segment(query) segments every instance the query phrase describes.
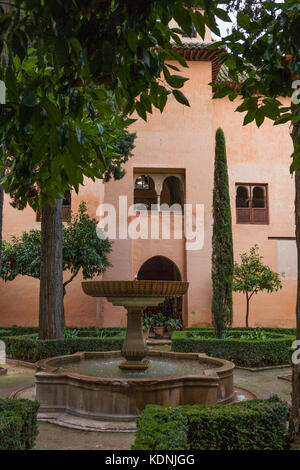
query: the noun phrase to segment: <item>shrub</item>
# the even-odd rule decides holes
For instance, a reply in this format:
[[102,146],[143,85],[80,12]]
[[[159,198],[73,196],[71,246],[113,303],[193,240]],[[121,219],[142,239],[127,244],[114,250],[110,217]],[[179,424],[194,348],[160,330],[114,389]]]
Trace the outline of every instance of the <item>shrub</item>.
[[38,434],[37,419],[37,414],[39,406],[39,402],[23,399],[16,400],[8,399],[0,399],[0,450],[15,450],[32,449],[35,443],[35,439]]
[[172,337],[172,351],[179,352],[197,352],[206,353],[207,355],[226,359],[235,363],[236,365],[248,367],[258,367],[285,364],[290,363],[290,355],[289,350],[295,337],[292,335],[287,335],[264,331],[267,339],[253,339],[253,332],[252,337],[247,335],[246,331],[230,330],[225,331],[227,336],[220,339],[216,338],[212,330],[187,330],[185,331],[175,332]]
[[0,450],[22,450],[23,448],[21,440],[21,431],[23,422],[21,418],[16,416],[2,416],[0,412]]
[[188,432],[188,418],[174,407],[162,407],[151,405],[147,405],[143,411],[141,416],[137,421],[137,429],[138,429],[135,442],[132,447],[132,450],[161,450],[165,449],[170,450],[185,450],[189,449],[187,440]]
[[276,396],[263,400],[256,400],[224,405],[202,405],[167,407],[149,405],[145,408],[137,422],[137,428],[136,439],[132,449],[137,450],[173,450],[177,449],[198,450],[279,450],[284,448],[287,434],[287,422],[289,410],[288,405]]
[[11,336],[5,337],[6,351],[7,355],[15,359],[32,362],[35,362],[41,359],[62,355],[72,354],[79,351],[104,351],[121,350],[124,339],[124,333],[120,333],[116,335],[107,337],[79,337],[61,339],[41,340],[38,339],[37,335]]

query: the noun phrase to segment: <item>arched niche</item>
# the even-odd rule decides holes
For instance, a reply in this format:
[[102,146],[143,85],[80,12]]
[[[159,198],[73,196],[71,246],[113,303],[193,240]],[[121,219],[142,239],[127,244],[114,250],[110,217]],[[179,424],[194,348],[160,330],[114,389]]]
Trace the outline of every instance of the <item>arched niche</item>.
[[134,187],[134,202],[135,208],[141,210],[145,209],[150,210],[152,205],[157,205],[157,196],[153,179],[148,175],[143,174],[136,177]]
[[160,201],[161,209],[164,209],[164,205],[166,205],[165,208],[175,205],[177,205],[179,210],[183,209],[184,201],[184,193],[183,186],[182,182],[179,177],[171,175],[173,176],[169,176],[164,180],[162,190],[160,197]]

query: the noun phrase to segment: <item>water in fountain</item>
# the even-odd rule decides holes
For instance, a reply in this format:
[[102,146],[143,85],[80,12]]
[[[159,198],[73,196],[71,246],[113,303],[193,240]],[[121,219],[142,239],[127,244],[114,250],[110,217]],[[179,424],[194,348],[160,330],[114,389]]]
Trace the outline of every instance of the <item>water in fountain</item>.
[[211,363],[205,362],[200,362],[196,360],[178,360],[155,358],[151,358],[149,369],[143,370],[123,370],[119,368],[122,358],[116,359],[87,359],[74,362],[66,362],[58,368],[58,372],[78,373],[83,375],[107,378],[115,377],[116,378],[147,378],[189,375],[203,375],[203,370],[212,368],[215,366]]

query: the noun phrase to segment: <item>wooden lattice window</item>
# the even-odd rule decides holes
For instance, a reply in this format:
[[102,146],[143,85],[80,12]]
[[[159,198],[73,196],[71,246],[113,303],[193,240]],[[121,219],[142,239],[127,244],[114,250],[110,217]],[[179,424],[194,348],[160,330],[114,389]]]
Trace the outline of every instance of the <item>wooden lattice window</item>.
[[238,183],[236,186],[236,224],[269,224],[268,199],[268,188],[266,184],[244,183]]

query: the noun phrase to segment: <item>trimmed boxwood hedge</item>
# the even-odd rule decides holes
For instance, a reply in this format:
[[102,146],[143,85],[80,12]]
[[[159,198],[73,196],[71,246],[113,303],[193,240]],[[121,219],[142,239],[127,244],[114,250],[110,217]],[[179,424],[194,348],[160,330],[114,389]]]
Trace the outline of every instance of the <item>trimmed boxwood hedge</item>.
[[38,434],[37,418],[37,414],[39,406],[38,402],[25,399],[14,400],[6,398],[8,399],[0,399],[0,450],[19,450],[32,449],[35,443],[35,439]]
[[137,423],[136,440],[132,447],[133,450],[174,450],[178,449],[191,450],[280,450],[285,448],[287,433],[287,424],[289,409],[287,404],[275,396],[268,399],[260,399],[225,405],[199,405],[170,407],[151,405],[147,405]]
[[121,349],[125,336],[123,332],[122,332],[113,336],[103,337],[81,337],[61,339],[43,340],[39,340],[36,334],[32,335],[16,336],[7,336],[4,338],[6,347],[6,353],[10,358],[31,362],[35,362],[41,359],[62,355],[72,354],[79,351],[113,351]]
[[[65,329],[69,331],[76,330],[78,331],[78,336],[82,336],[86,337],[91,336],[95,336],[99,335],[99,332],[103,331],[107,335],[114,335],[125,332],[127,328],[115,327],[100,328],[94,327],[66,327]],[[13,325],[9,327],[0,327],[0,339],[5,336],[22,336],[30,334],[38,334],[39,330],[38,327],[25,327]]]
[[293,335],[274,331],[270,332],[263,330],[267,337],[265,340],[252,340],[240,339],[239,336],[247,331],[235,330],[231,330],[227,333],[233,338],[221,339],[217,339],[214,334],[213,329],[202,329],[188,329],[184,331],[175,332],[172,336],[172,343],[171,350],[177,352],[201,352],[211,356],[222,358],[234,362],[237,366],[252,367],[259,367],[286,364],[290,362],[290,350],[292,343],[295,338]]
[[[254,327],[256,328],[250,327],[232,327],[227,329],[226,328],[225,333],[227,332],[231,334],[232,331],[240,331],[244,333],[246,332],[250,332],[254,330],[260,330],[260,331],[273,333],[284,334],[296,335],[296,328],[271,327]],[[193,327],[189,327],[184,331],[186,331],[216,332],[215,331],[214,327],[208,327],[194,326]]]

